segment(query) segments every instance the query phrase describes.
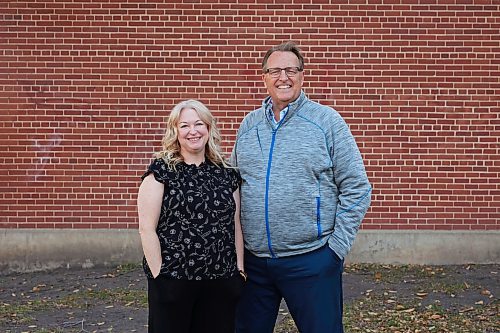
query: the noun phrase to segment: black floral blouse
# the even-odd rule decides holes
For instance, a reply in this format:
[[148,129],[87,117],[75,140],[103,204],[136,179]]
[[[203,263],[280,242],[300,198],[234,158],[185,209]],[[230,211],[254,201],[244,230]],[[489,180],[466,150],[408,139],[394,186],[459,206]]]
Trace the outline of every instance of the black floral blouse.
[[[157,181],[165,184],[162,207],[156,231],[160,241],[162,260],[160,274],[173,279],[197,280],[226,278],[237,274],[235,243],[235,228],[234,224],[235,204],[233,193],[238,187],[240,182],[240,176],[235,169],[220,167],[208,161],[204,162],[198,166],[181,162],[176,167],[176,171],[169,169],[162,159],[155,159],[141,179],[152,173]],[[143,261],[144,271],[149,278],[153,278],[152,274],[144,256]]]

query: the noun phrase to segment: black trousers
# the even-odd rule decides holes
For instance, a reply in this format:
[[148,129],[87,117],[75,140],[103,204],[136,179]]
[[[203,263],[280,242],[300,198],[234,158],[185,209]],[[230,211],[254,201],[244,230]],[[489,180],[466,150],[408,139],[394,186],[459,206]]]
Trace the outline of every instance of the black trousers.
[[148,279],[148,286],[149,322],[148,333],[234,333],[235,325],[235,311],[244,283],[239,275],[226,279],[193,281],[187,280],[173,280],[160,276],[155,279]]

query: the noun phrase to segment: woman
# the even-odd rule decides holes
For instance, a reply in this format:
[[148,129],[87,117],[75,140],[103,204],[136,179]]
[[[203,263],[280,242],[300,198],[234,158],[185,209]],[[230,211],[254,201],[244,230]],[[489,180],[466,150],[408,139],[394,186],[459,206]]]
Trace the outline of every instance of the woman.
[[245,276],[243,266],[243,243],[239,215],[239,186],[240,178],[236,170],[227,164],[220,150],[220,135],[212,115],[205,105],[195,100],[186,100],[174,107],[169,117],[163,142],[163,150],[151,164],[143,177],[138,196],[139,229],[144,255],[143,266],[148,279],[149,332],[175,333],[224,332],[233,333],[235,309]]

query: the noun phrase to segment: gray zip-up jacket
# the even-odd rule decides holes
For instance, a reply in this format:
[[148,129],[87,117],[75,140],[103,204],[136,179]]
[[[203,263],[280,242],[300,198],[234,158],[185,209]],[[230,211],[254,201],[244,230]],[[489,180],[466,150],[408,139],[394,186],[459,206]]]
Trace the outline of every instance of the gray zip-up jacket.
[[371,186],[367,177],[360,152],[346,123],[335,110],[309,100],[303,91],[297,100],[289,104],[285,117],[277,125],[267,114],[271,101],[269,97],[264,100],[262,107],[248,114],[239,128],[232,158],[233,165],[237,166],[242,177],[241,194],[241,221],[246,249],[258,257],[282,257],[304,253],[317,249],[327,243],[340,258],[344,258],[350,250],[361,222],[370,204]]

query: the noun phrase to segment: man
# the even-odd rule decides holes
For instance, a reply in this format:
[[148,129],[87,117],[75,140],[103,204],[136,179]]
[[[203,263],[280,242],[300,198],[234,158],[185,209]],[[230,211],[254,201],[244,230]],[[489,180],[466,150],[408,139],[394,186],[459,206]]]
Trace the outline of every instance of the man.
[[239,129],[232,157],[234,165],[238,167],[242,176],[241,195],[241,220],[245,244],[245,270],[249,277],[237,310],[236,333],[272,333],[282,297],[285,301],[300,333],[343,333],[342,316],[343,303],[341,278],[344,259],[352,245],[360,224],[369,206],[371,189],[360,154],[354,139],[342,117],[333,109],[309,100],[302,90],[304,75],[304,59],[299,48],[292,41],[269,49],[263,60],[263,79],[269,94],[261,107],[246,116]]

